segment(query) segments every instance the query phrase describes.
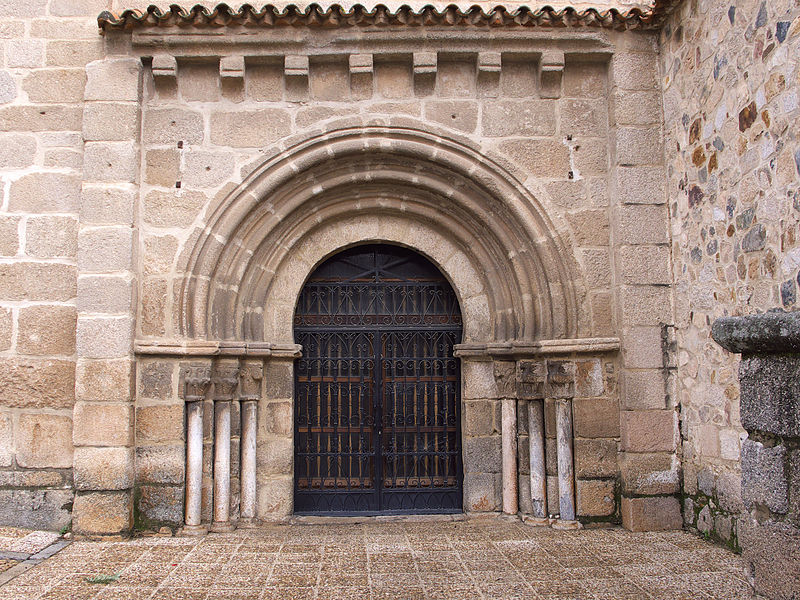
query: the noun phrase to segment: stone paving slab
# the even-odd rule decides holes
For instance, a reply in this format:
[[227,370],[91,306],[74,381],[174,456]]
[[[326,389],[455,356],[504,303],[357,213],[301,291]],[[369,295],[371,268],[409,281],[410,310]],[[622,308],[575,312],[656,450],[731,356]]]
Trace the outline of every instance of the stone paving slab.
[[[0,600],[68,599],[73,600],[116,600],[421,599],[670,599],[753,599],[738,556],[684,532],[632,533],[618,529],[559,531],[501,519],[478,519],[452,522],[382,522],[351,524],[276,525],[197,538],[144,537],[128,541],[74,542],[0,588]],[[109,584],[89,583],[87,577],[119,576]]]

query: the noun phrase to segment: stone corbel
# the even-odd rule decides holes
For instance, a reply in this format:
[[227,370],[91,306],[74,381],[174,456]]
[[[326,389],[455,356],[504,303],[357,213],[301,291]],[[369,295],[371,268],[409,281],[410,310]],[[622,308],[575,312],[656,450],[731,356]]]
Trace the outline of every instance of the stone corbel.
[[173,86],[177,86],[177,62],[175,56],[164,54],[158,54],[153,56],[152,63],[152,74],[157,87]]
[[415,52],[413,55],[413,68],[414,90],[416,96],[425,96],[430,95],[434,92],[436,80],[436,75],[438,67],[438,60],[437,53],[433,52]]
[[286,55],[284,58],[284,72],[286,83],[286,90],[290,100],[295,100],[304,98],[308,95],[309,83],[309,57],[304,55]]
[[560,98],[562,89],[562,81],[565,62],[563,51],[553,50],[543,52],[540,63],[540,96],[543,98]]
[[350,86],[352,95],[354,99],[367,99],[372,97],[373,91],[374,63],[372,54],[351,54],[349,58]]
[[477,75],[478,89],[481,96],[486,97],[497,97],[498,93],[502,66],[502,58],[500,52],[480,52],[478,55],[477,68],[478,72]]
[[219,67],[221,86],[224,95],[230,99],[236,101],[240,101],[243,97],[245,76],[245,61],[243,56],[239,55],[221,57]]

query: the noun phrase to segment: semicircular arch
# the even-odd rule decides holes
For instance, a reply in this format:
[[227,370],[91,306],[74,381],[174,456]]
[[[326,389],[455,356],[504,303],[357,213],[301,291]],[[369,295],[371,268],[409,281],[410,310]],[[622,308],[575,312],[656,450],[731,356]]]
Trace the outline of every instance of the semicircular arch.
[[580,284],[571,252],[561,239],[566,226],[558,227],[539,202],[510,171],[466,140],[434,133],[426,126],[413,127],[407,121],[401,126],[377,125],[348,126],[310,135],[266,159],[215,208],[192,251],[180,296],[181,336],[221,340],[290,342],[294,305],[304,280],[320,262],[343,248],[364,242],[385,242],[411,247],[436,264],[451,282],[464,312],[464,342],[484,342],[573,337],[578,333]]

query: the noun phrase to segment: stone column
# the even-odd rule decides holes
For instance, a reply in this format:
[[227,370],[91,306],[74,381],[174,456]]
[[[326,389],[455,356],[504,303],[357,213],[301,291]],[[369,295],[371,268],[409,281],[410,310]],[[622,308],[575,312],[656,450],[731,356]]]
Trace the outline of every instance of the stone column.
[[507,361],[495,360],[493,369],[498,393],[501,397],[501,443],[502,465],[502,509],[505,514],[515,515],[519,512],[518,481],[518,440],[516,388],[516,367],[514,361]]
[[530,487],[532,515],[534,522],[548,523],[546,477],[544,414],[543,400],[529,400],[528,405],[529,455],[530,471]]
[[779,599],[797,598],[800,593],[800,451],[800,313],[771,312],[758,315],[720,318],[712,326],[712,338],[729,351],[743,354],[739,369],[741,423],[748,433],[748,438],[743,442],[741,456],[742,480],[742,498],[746,511],[739,520],[739,539],[745,564],[749,567],[758,595]]
[[185,521],[183,532],[187,534],[203,534],[208,530],[202,524],[202,493],[203,429],[203,406],[206,394],[211,382],[211,371],[210,366],[194,366],[186,369],[184,373],[184,399],[186,403],[187,424],[186,443]]
[[241,432],[240,472],[241,482],[240,518],[239,526],[250,526],[255,523],[256,507],[256,454],[257,420],[258,402],[261,396],[261,383],[263,375],[263,367],[261,361],[244,361],[240,370],[241,383],[240,388],[240,402],[242,419]]
[[140,60],[124,56],[110,56],[87,64],[83,124],[84,154],[77,260],[76,401],[73,414],[74,471],[76,494],[73,506],[73,529],[77,534],[96,535],[125,533],[133,527],[134,441],[134,377],[133,342],[134,338],[137,234],[134,220],[140,158],[139,133],[142,68]]
[[517,461],[517,427],[516,398],[502,398],[502,473],[503,479],[502,496],[503,510],[504,514],[516,515],[518,511],[518,490]]
[[556,403],[557,453],[558,471],[560,521],[575,521],[575,511],[574,476],[572,442],[572,402],[568,399],[558,399]]
[[556,439],[558,474],[559,519],[557,526],[564,528],[580,527],[576,520],[575,503],[575,488],[573,450],[572,401],[575,391],[575,377],[576,367],[574,361],[560,360],[547,360],[546,372],[547,376],[545,391],[547,397],[555,400],[556,412]]
[[544,360],[519,360],[516,366],[516,376],[517,398],[527,400],[528,427],[529,473],[531,504],[531,515],[525,517],[525,521],[537,525],[546,525],[550,523],[547,510],[547,490],[546,479],[544,405],[546,378],[546,364]]
[[237,361],[223,359],[217,362],[214,367],[213,381],[214,385],[214,477],[213,500],[213,519],[211,531],[220,532],[228,532],[234,529],[230,519],[230,488],[231,466],[230,462],[231,426],[231,404],[239,379],[239,369]]

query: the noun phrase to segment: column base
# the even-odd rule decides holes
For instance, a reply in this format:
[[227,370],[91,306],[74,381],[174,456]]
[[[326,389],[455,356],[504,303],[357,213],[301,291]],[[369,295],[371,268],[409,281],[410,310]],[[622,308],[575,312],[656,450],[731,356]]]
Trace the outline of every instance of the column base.
[[208,528],[204,525],[184,525],[177,533],[178,536],[200,536],[208,534]]
[[237,524],[237,528],[241,529],[245,529],[256,528],[260,526],[260,522],[259,519],[252,517],[254,518],[240,518]]
[[553,520],[547,517],[536,517],[528,515],[523,515],[522,519],[524,523],[533,526],[540,526],[544,527],[549,526],[553,523]]
[[583,528],[583,525],[579,521],[575,520],[567,520],[557,519],[552,525],[552,529],[563,530],[578,530]]
[[210,527],[208,531],[215,533],[228,533],[232,532],[236,529],[235,525],[228,521],[224,522],[213,522]]

